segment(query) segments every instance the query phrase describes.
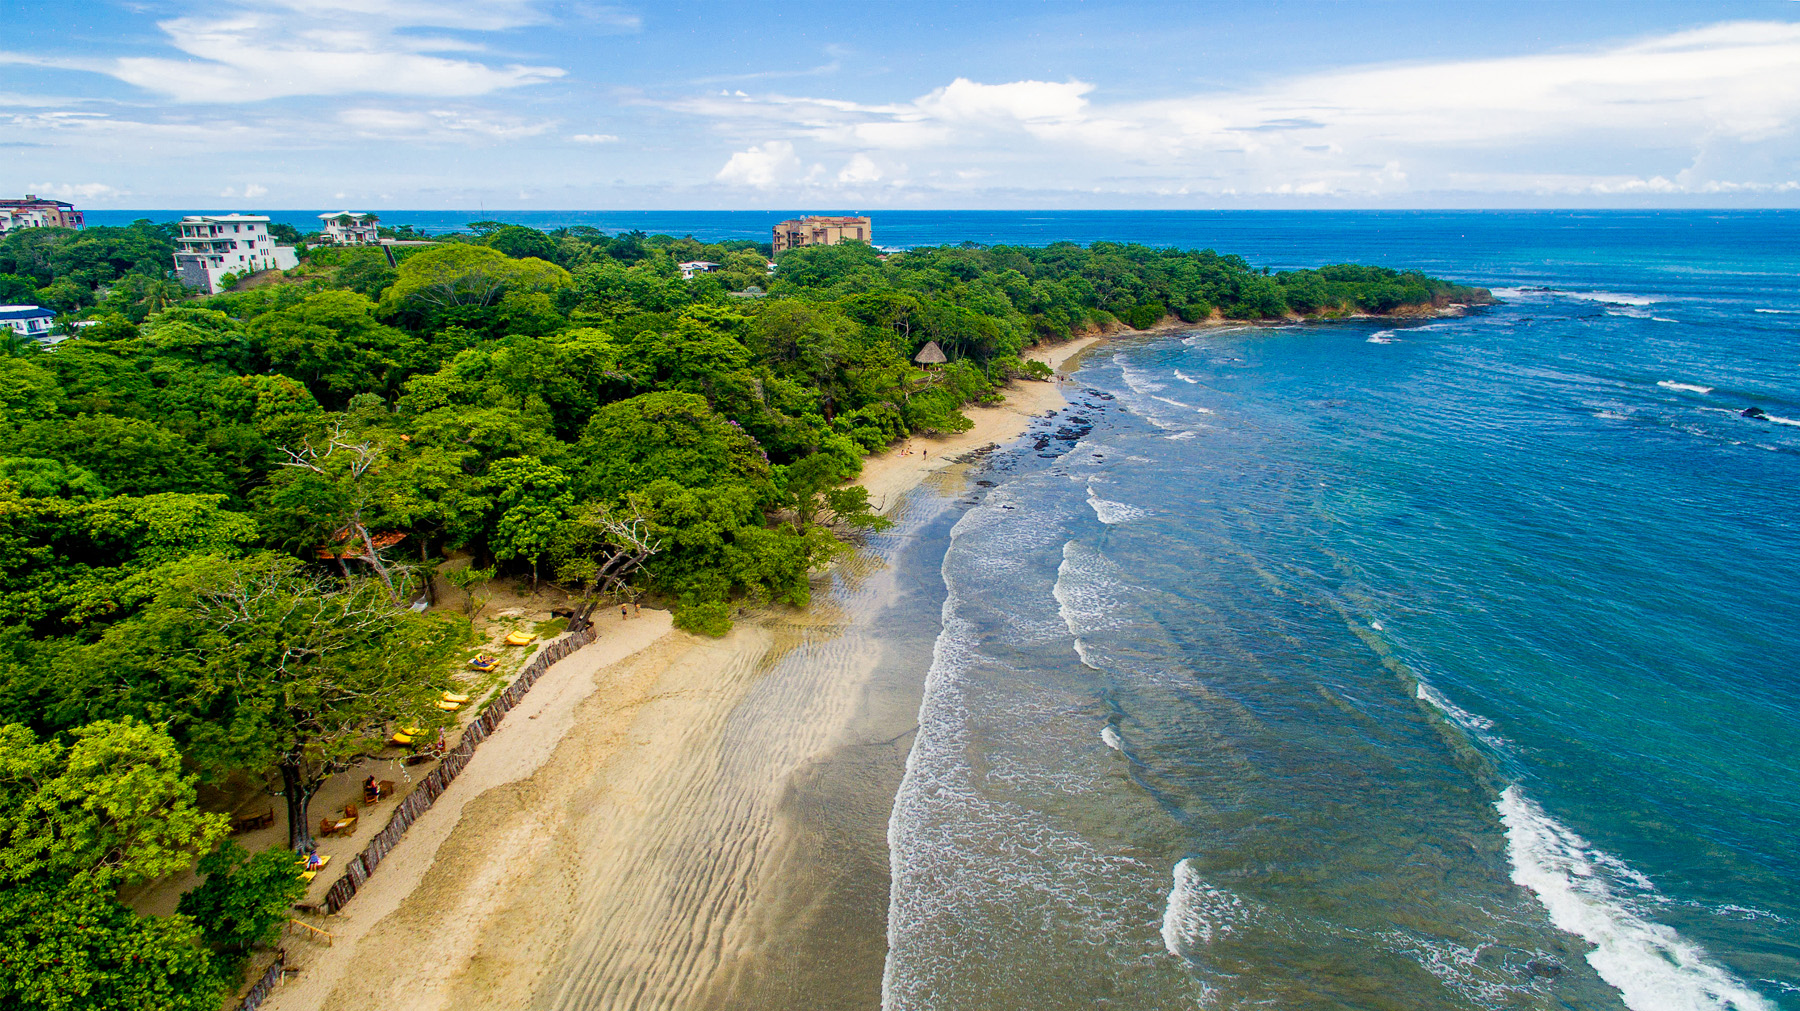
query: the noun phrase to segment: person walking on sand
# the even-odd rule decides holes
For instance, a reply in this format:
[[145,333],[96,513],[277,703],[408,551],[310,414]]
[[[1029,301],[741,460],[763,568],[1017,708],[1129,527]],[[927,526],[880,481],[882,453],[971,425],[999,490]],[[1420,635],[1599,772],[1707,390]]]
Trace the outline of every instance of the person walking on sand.
[[628,620],[627,606],[622,603],[621,606],[621,620]]

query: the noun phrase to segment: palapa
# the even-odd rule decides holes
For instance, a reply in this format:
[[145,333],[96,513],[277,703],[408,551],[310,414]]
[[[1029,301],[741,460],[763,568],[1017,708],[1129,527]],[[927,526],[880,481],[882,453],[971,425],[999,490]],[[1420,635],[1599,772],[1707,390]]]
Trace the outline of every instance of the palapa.
[[914,358],[915,362],[923,365],[942,364],[948,361],[938,343],[930,340],[918,353]]

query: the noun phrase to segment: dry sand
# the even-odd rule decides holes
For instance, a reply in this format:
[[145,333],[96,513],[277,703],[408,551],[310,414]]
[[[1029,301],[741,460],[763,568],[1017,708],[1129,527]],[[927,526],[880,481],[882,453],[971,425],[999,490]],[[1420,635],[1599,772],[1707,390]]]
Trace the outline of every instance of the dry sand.
[[1059,373],[1050,382],[1016,381],[1006,390],[1006,400],[999,405],[966,409],[974,427],[965,432],[937,438],[916,437],[899,446],[865,460],[863,473],[857,482],[869,489],[870,500],[878,513],[889,508],[932,471],[946,467],[969,450],[1008,441],[1022,432],[1032,419],[1064,405],[1062,369],[1075,355],[1102,339],[1097,336],[1088,336],[1033,350],[1027,357],[1047,363]]
[[[840,586],[808,609],[744,615],[730,634],[715,641],[672,630],[667,613],[646,610],[642,619],[599,625],[605,637],[550,669],[341,914],[315,921],[337,936],[330,948],[290,937],[286,945],[300,972],[264,1005],[273,1009],[790,1008],[783,995],[809,994],[806,1007],[838,1005],[823,996],[841,989],[843,1007],[870,1006],[885,943],[885,849],[879,844],[892,789],[838,792],[813,788],[830,756],[855,753],[897,771],[911,737],[869,741],[870,708],[885,708],[889,725],[904,703],[870,701],[882,691],[870,682],[885,646],[871,618],[895,592],[893,573],[865,553],[820,579]],[[961,485],[950,461],[971,449],[1012,439],[1043,412],[1063,405],[1059,379],[1013,384],[1003,405],[971,411],[972,430],[869,459],[863,481],[884,510],[926,478]],[[1058,368],[1096,340],[1090,337],[1041,350],[1037,356]],[[861,842],[840,846],[817,825],[852,816]],[[846,894],[861,909],[851,930],[823,908]]]

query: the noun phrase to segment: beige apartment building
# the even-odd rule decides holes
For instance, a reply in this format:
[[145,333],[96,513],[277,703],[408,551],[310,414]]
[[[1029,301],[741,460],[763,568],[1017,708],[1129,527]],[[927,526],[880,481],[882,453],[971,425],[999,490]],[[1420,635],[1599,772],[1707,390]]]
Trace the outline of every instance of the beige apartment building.
[[788,249],[814,245],[832,245],[847,240],[854,240],[873,244],[871,219],[866,216],[807,216],[781,222],[773,228],[773,252],[777,255]]

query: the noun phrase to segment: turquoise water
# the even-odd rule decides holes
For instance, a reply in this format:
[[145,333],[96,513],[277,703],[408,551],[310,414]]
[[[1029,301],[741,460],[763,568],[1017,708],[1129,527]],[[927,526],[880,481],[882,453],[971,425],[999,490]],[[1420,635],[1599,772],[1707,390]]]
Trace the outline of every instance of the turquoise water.
[[893,813],[887,1007],[1800,1008],[1800,521],[1800,221],[1791,215],[1431,216],[1403,225],[1342,222],[1361,247],[1338,257],[1338,235],[1271,229],[1256,245],[1295,262],[1400,258],[1497,289],[1507,304],[1452,321],[1223,328],[1118,341],[1086,359],[1072,407],[995,460],[981,502],[959,521],[943,566],[948,596],[913,755]]

